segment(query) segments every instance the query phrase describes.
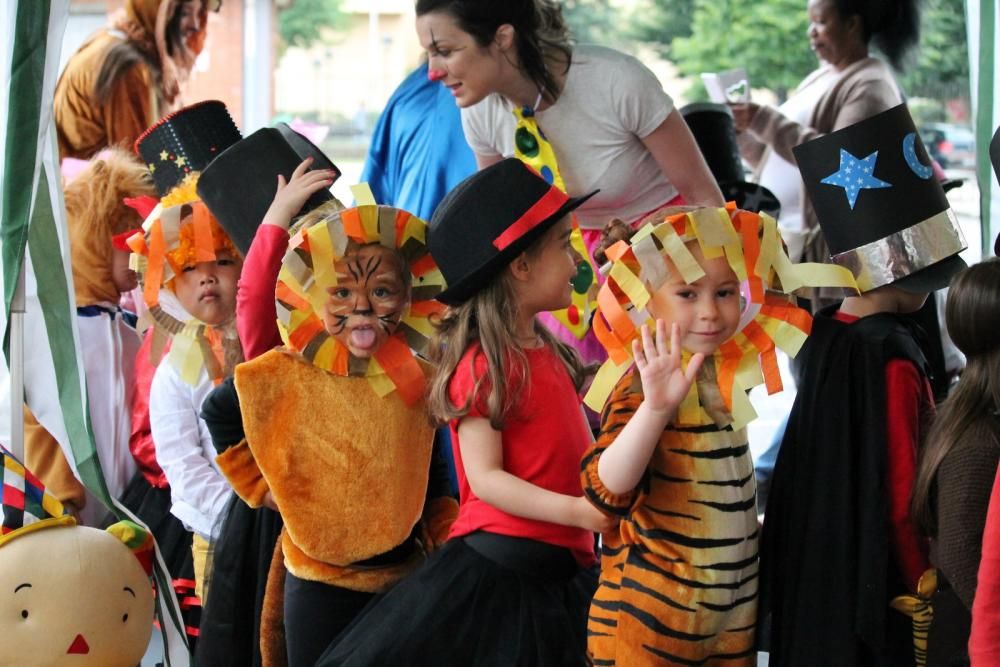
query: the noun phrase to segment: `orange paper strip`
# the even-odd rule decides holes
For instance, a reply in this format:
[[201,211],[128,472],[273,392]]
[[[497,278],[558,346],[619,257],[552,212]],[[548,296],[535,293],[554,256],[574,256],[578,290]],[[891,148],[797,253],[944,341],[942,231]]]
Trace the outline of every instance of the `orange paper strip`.
[[202,202],[196,202],[192,204],[193,212],[194,238],[194,257],[196,263],[216,261],[211,226],[211,216],[208,210]]

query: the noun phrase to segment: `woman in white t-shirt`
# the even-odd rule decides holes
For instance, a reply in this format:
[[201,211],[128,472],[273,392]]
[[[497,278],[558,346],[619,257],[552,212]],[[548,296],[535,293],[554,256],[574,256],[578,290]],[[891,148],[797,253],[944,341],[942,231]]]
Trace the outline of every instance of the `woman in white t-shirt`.
[[464,132],[481,168],[514,154],[515,109],[532,109],[540,129],[553,148],[560,172],[571,197],[588,193],[599,183],[602,191],[577,210],[579,225],[593,237],[612,216],[633,221],[679,197],[689,204],[723,205],[723,198],[682,117],[654,75],[635,58],[610,49],[591,46],[570,47],[559,4],[550,0],[510,0],[502,3],[477,0],[417,0],[417,33],[429,56],[429,74],[451,90],[462,113]]
[[[461,112],[464,132],[480,169],[515,154],[516,111],[535,117],[539,131],[551,145],[568,195],[581,197],[599,187],[601,191],[575,211],[588,251],[593,252],[605,224],[615,217],[633,223],[668,204],[723,206],[723,197],[683,118],[653,73],[635,58],[607,48],[592,46],[571,47],[559,3],[549,0],[508,0],[502,3],[479,0],[417,0],[416,27],[421,44],[429,56],[429,77],[450,89]],[[587,361],[601,361],[607,355],[591,333],[582,342],[548,318],[545,323],[563,340],[577,348]]]

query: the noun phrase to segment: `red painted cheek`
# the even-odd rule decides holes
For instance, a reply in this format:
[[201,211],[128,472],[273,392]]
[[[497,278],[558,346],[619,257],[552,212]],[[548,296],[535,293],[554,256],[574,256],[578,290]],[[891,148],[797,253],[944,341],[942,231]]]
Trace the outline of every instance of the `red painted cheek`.
[[84,638],[82,634],[78,634],[68,649],[66,654],[89,654],[89,646]]
[[446,74],[445,70],[428,69],[428,79],[432,82],[440,81],[445,78]]

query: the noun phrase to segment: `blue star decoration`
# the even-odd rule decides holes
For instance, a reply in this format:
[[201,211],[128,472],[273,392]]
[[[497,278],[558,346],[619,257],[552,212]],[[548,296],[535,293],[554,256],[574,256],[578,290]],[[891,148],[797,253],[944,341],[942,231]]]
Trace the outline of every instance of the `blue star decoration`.
[[859,159],[844,149],[840,149],[840,165],[838,171],[824,178],[820,182],[826,184],[843,187],[851,208],[853,211],[860,190],[867,189],[891,188],[893,184],[880,180],[872,175],[876,164],[878,150],[863,159]]

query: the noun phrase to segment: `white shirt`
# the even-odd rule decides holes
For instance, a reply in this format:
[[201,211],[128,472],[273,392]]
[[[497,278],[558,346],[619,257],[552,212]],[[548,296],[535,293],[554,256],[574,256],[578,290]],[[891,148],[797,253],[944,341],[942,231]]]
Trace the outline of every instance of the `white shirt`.
[[[768,150],[758,177],[758,182],[772,192],[782,205],[778,222],[781,234],[788,247],[788,255],[793,262],[799,261],[803,250],[805,234],[801,203],[802,183],[798,167],[786,160],[773,150]],[[813,112],[820,99],[839,79],[840,74],[828,65],[815,71],[804,80],[793,94],[777,109],[785,116],[803,126],[809,126]]]
[[210,540],[216,533],[218,522],[233,490],[215,462],[216,452],[206,425],[200,416],[202,401],[215,386],[203,368],[197,386],[187,384],[169,362],[165,360],[157,367],[151,387],[149,404],[151,429],[158,461],[170,485],[172,502],[171,511],[188,529]]
[[[581,196],[599,188],[600,192],[575,211],[582,228],[601,230],[613,216],[631,222],[664,204],[678,194],[641,140],[659,127],[674,108],[673,102],[653,73],[634,57],[603,47],[584,45],[574,48],[571,65],[562,91],[555,104],[535,114],[539,127],[554,148],[560,171],[570,196]],[[462,122],[467,141],[474,152],[481,155],[513,156],[516,121],[510,104],[498,94],[492,94],[472,107],[462,110]]]

